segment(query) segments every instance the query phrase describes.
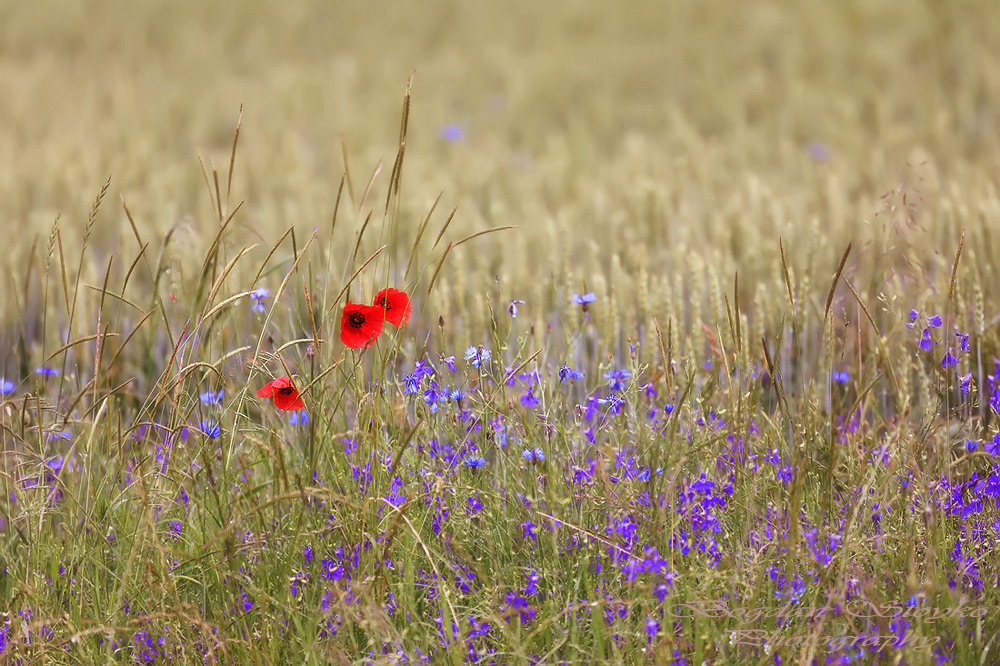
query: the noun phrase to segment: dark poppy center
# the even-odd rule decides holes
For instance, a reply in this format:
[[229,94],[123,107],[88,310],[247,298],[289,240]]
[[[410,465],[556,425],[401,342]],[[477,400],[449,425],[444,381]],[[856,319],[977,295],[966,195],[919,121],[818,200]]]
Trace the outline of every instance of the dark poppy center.
[[348,324],[353,328],[359,329],[363,327],[365,323],[365,317],[363,313],[357,312],[351,312],[348,317]]
[[294,389],[290,386],[286,386],[278,389],[278,394],[284,396],[293,394]]
[[379,305],[381,305],[384,309],[388,310],[393,308],[392,307],[389,301],[384,297],[381,297]]

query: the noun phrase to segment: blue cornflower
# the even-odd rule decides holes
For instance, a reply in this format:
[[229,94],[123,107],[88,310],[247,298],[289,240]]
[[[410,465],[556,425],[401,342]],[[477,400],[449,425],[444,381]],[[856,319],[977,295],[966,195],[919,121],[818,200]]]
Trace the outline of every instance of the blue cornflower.
[[483,363],[488,363],[491,356],[490,351],[481,345],[477,346],[471,346],[467,348],[464,357],[465,360],[470,362],[475,368],[480,368]]
[[564,364],[558,371],[558,375],[562,383],[570,379],[584,378],[584,372],[575,370]]
[[265,312],[265,308],[263,300],[271,295],[268,289],[261,287],[250,292],[250,297],[252,301],[252,309],[259,313]]
[[489,425],[493,432],[494,439],[499,446],[503,448],[514,438],[508,436],[506,424],[505,426],[502,416],[498,416],[496,420],[492,421]]
[[221,434],[221,427],[212,419],[206,419],[199,422],[199,429],[203,432],[210,438],[218,438]]
[[522,456],[528,463],[537,463],[545,460],[544,452],[539,448],[531,449],[523,449]]
[[218,392],[214,392],[210,391],[201,393],[199,397],[201,403],[208,405],[221,406],[223,395],[223,390],[219,390]]
[[609,386],[612,391],[621,391],[624,387],[623,381],[629,378],[631,374],[629,370],[624,369],[623,369],[609,371],[604,373],[604,377],[609,380]]
[[525,301],[522,300],[512,299],[508,307],[508,313],[512,318],[516,318],[519,314],[519,310],[517,306],[525,304]]
[[414,394],[418,393],[421,384],[424,378],[434,375],[435,371],[432,366],[421,359],[416,362],[413,373],[405,376],[404,381],[405,386],[404,390],[404,394]]
[[521,381],[527,381],[529,390],[533,385],[541,385],[540,376],[537,370],[533,370],[527,373],[522,373],[517,376],[517,379]]
[[927,318],[929,328],[941,327],[944,324],[940,315],[934,315]]
[[441,127],[439,131],[439,137],[445,141],[454,142],[462,141],[465,137],[465,129],[459,124],[450,123]]
[[478,456],[468,456],[462,462],[463,466],[471,468],[474,470],[484,466],[485,465],[485,461],[482,457]]
[[289,417],[289,425],[307,425],[309,422],[309,418],[308,413],[304,410],[297,410],[299,411],[292,412]]
[[431,412],[434,413],[437,411],[439,402],[447,402],[448,398],[448,393],[447,389],[440,389],[435,381],[431,380],[429,387],[423,394],[424,401],[429,407]]
[[450,399],[460,403],[464,398],[464,393],[461,389],[455,388],[450,391],[449,395]]
[[71,439],[72,433],[68,430],[64,430],[60,431],[54,431],[47,434],[47,439],[50,441],[56,438],[67,440]]
[[953,353],[951,347],[949,347],[947,352],[942,360],[942,367],[947,368],[951,366],[957,365],[958,360]]
[[36,369],[36,374],[47,377],[52,376],[58,375],[60,371],[55,368],[47,367],[43,366]]
[[589,292],[582,295],[573,293],[572,298],[572,302],[581,306],[582,312],[588,312],[589,304],[596,300],[596,294],[593,292]]
[[612,416],[619,414],[622,410],[625,404],[624,401],[620,395],[613,393],[606,399],[597,399],[597,403],[603,405],[608,405],[608,414]]
[[846,371],[836,372],[836,371],[832,373],[831,377],[834,382],[844,383],[845,384],[849,382],[850,378],[850,373]]
[[11,380],[0,379],[0,395],[6,395],[14,391],[15,385]]
[[968,352],[970,349],[970,344],[969,342],[970,334],[965,334],[958,332],[954,333],[958,339],[961,351],[964,352]]
[[49,482],[54,481],[59,475],[65,463],[65,459],[61,456],[56,456],[49,460],[45,463],[49,468],[46,473],[46,481]]

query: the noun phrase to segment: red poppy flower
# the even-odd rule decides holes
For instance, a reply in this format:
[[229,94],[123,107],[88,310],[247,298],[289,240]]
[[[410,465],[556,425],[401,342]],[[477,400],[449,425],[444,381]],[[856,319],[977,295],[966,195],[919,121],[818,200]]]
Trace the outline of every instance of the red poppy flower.
[[347,346],[353,348],[366,348],[372,345],[382,331],[386,312],[384,308],[348,302],[344,307],[341,331],[341,340]]
[[400,290],[392,288],[387,288],[376,294],[374,301],[374,305],[383,309],[385,314],[385,319],[397,327],[401,327],[406,325],[410,316],[412,308],[410,300],[407,294]]
[[291,380],[288,376],[284,376],[270,382],[257,391],[258,397],[265,398],[273,397],[276,408],[290,411],[304,408],[305,406]]

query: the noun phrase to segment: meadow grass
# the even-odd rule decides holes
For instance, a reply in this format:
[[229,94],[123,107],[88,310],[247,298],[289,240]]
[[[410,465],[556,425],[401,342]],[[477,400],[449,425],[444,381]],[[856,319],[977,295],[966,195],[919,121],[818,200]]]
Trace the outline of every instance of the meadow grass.
[[[317,663],[995,664],[1000,659],[996,548],[1000,534],[1000,404],[998,131],[1000,15],[984,2],[573,3],[542,9],[523,1],[494,6],[434,2],[389,8],[347,3],[83,3],[6,6],[0,24],[0,219],[8,237],[0,332],[0,662],[20,664]],[[341,343],[342,311],[390,286],[408,293],[414,313],[363,350]],[[287,375],[307,406],[286,412],[257,390]]]

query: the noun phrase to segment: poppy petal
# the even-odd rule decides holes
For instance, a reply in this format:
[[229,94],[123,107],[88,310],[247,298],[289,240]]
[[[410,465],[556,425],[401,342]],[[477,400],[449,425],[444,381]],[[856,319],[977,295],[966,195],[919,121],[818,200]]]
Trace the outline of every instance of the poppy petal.
[[283,410],[290,411],[301,409],[306,406],[299,396],[297,392],[293,389],[291,393],[285,394],[276,393],[274,397],[276,407]]
[[384,325],[385,313],[384,308],[348,302],[344,308],[341,331],[341,341],[347,346],[353,348],[365,348],[370,347],[381,333]]
[[384,316],[385,320],[398,327],[406,326],[412,310],[412,306],[409,298],[406,293],[400,290],[392,288],[387,288],[376,294],[374,301],[374,306],[384,310]]
[[256,392],[257,396],[261,398],[268,398],[273,396],[275,391],[275,386],[273,385],[277,382],[272,381],[265,385]]

